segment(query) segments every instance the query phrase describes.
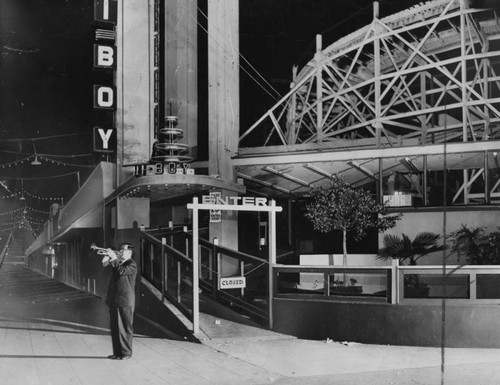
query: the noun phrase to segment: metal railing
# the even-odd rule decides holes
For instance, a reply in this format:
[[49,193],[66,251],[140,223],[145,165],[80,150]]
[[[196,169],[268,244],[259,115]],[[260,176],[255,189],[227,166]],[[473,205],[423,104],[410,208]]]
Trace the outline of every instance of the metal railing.
[[[419,266],[399,266],[395,259],[392,266],[342,266],[334,265],[320,266],[286,265],[274,264],[271,270],[267,260],[227,248],[199,238],[198,266],[199,288],[213,299],[230,307],[236,311],[268,325],[272,323],[272,308],[269,303],[269,298],[285,298],[307,300],[324,300],[358,302],[372,302],[396,304],[435,304],[445,299],[451,304],[478,304],[497,303],[500,299],[500,266]],[[193,260],[192,235],[186,228],[169,228],[167,232],[157,233],[162,239],[142,231],[141,246],[141,266],[143,276],[152,284],[172,303],[192,321],[194,312]],[[245,277],[245,286],[240,288],[221,289],[220,280],[227,277]],[[269,292],[269,282],[273,282],[271,296]]]
[[463,304],[475,304],[498,303],[500,299],[500,266],[486,265],[448,265],[444,270],[442,266],[397,266],[398,275],[397,279],[398,290],[397,303],[421,303],[432,304],[441,301],[444,297],[452,303]]
[[393,271],[391,267],[346,266],[295,266],[277,265],[272,269],[275,276],[274,295],[279,298],[326,299],[371,302],[392,302],[393,284]]
[[278,298],[323,299],[356,302],[385,302],[395,304],[408,304],[412,303],[427,304],[435,304],[445,299],[452,304],[478,304],[497,303],[500,299],[500,266],[474,265],[449,265],[444,270],[442,266],[400,266],[396,263],[391,266],[291,266],[277,265],[272,268],[275,276],[274,297]]
[[10,243],[12,240],[13,233],[11,232],[10,232],[7,240],[6,241],[4,246],[0,252],[0,268],[1,268],[5,259]]
[[[234,309],[264,324],[268,322],[269,318],[267,302],[268,294],[268,261],[263,259],[218,245],[216,241],[213,243],[200,239],[200,262],[199,266],[200,288],[211,295],[214,300],[230,306]],[[245,288],[227,289],[221,289],[219,285],[220,279],[226,277],[244,277],[246,282]]]
[[[221,246],[203,239],[199,239],[199,262],[198,266],[199,284],[201,290],[214,300],[230,307],[237,312],[248,316],[264,325],[269,321],[268,296],[269,266],[267,260]],[[193,275],[192,250],[192,233],[185,228],[175,228],[171,227],[152,232],[142,232],[141,245],[141,267],[143,277],[161,292],[163,297],[168,299],[172,303],[191,320],[193,307],[193,292],[192,279]],[[245,277],[247,287],[234,289],[221,289],[219,285],[221,277]]]
[[143,277],[147,280],[157,289],[162,293],[162,299],[166,298],[172,303],[187,317],[192,321],[193,298],[192,293],[192,259],[189,258],[187,253],[180,251],[173,247],[167,244],[167,238],[163,237],[161,240],[143,231],[141,239],[141,270]]

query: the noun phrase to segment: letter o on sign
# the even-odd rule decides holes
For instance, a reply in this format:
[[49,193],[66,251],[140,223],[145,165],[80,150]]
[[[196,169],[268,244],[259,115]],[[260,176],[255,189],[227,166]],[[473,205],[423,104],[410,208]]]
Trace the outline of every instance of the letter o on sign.
[[94,85],[94,108],[105,109],[115,109],[115,95],[114,88],[108,86]]

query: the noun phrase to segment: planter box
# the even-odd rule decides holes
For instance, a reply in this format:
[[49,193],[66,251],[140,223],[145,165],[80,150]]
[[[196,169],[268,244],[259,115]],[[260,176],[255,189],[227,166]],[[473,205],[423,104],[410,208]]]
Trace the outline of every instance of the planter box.
[[331,286],[330,291],[331,295],[344,295],[361,294],[363,291],[363,287],[358,285],[351,285],[349,286]]

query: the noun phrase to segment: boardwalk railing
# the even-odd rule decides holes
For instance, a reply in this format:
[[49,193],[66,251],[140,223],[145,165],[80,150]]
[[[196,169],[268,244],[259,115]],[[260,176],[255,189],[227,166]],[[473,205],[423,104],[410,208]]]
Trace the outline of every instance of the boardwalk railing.
[[168,239],[163,236],[161,240],[143,231],[141,241],[141,268],[142,276],[161,292],[163,298],[167,298],[172,303],[187,317],[192,321],[193,298],[192,293],[192,260],[186,252],[186,249],[182,250],[177,249],[172,246],[167,244]]
[[395,289],[393,282],[393,271],[391,267],[348,266],[302,266],[278,265],[273,268],[275,276],[275,297],[282,298],[322,299],[377,302],[386,302],[391,303],[392,294]]
[[[268,295],[269,266],[267,260],[237,251],[200,239],[199,244],[199,288],[207,295],[214,300],[230,307],[239,313],[244,314],[263,324],[267,323],[269,319],[268,302]],[[192,271],[192,234],[185,228],[169,228],[162,231],[149,232],[142,232],[141,243],[141,263],[142,275],[161,292],[163,297],[168,299],[192,321],[193,300]],[[246,282],[245,288],[227,289],[220,289],[220,279],[228,276],[235,277],[244,277]]]
[[[325,300],[359,302],[374,302],[396,304],[429,304],[441,302],[443,298],[453,303],[481,304],[496,303],[500,300],[500,266],[407,266],[399,266],[396,259],[391,266],[340,266],[336,265],[320,266],[288,265],[273,264],[271,270],[267,260],[199,239],[198,262],[199,289],[214,300],[229,306],[236,311],[268,325],[273,318],[272,309],[269,305],[269,282],[273,282],[271,298],[284,298],[306,300]],[[194,312],[192,244],[191,240],[192,234],[185,228],[171,229],[152,235],[142,231],[141,246],[141,266],[143,276],[159,290],[163,296],[176,306],[192,321]],[[229,277],[245,279],[245,287],[226,289],[220,289],[221,278]]]
[[497,303],[500,299],[500,266],[472,265],[450,265],[445,267],[439,266],[400,266],[396,264],[392,266],[290,266],[278,265],[273,268],[275,276],[275,297],[279,298],[324,299],[357,302],[384,302],[396,304],[408,304],[412,303],[429,304],[440,302],[443,298],[458,304],[478,304]]
[[429,303],[439,302],[444,298],[457,303],[477,304],[496,303],[500,300],[500,266],[492,265],[448,265],[444,270],[442,266],[397,266],[398,276],[398,303]]
[[12,240],[12,232],[10,232],[8,238],[5,243],[4,246],[0,252],[0,268],[1,268],[6,257],[10,243]]

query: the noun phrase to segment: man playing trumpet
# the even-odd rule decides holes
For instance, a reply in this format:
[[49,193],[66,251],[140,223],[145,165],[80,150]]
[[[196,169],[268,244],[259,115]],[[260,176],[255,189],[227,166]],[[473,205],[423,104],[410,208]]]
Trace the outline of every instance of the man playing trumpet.
[[135,286],[137,271],[137,266],[135,262],[132,258],[133,254],[132,246],[128,243],[122,243],[119,251],[94,247],[100,255],[105,255],[102,261],[103,266],[112,268],[112,273],[107,292],[106,302],[110,309],[110,322],[113,352],[114,353],[107,358],[121,360],[129,359],[132,355],[133,323],[135,304]]

